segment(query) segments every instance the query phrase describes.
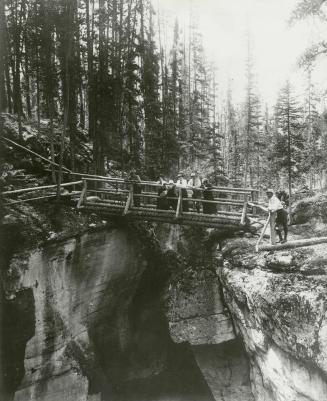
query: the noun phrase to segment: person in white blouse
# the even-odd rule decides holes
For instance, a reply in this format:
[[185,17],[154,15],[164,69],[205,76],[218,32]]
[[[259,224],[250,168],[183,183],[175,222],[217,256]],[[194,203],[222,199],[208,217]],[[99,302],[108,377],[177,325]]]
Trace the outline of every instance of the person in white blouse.
[[188,212],[189,210],[188,200],[183,200],[188,198],[187,187],[187,181],[184,177],[183,173],[179,172],[177,176],[176,186],[177,188],[181,188],[183,201],[182,202],[182,209],[184,212]]
[[179,172],[181,173],[178,173],[177,177],[176,186],[178,188],[186,188],[187,186],[187,181],[184,177],[183,173]]
[[[267,189],[266,193],[268,198],[268,210],[270,214],[272,220],[273,226],[277,225],[276,231],[279,237],[280,242],[283,243],[287,242],[288,229],[287,220],[287,212],[280,200],[272,189]],[[283,238],[280,227],[281,225],[283,228],[284,234],[284,238]]]

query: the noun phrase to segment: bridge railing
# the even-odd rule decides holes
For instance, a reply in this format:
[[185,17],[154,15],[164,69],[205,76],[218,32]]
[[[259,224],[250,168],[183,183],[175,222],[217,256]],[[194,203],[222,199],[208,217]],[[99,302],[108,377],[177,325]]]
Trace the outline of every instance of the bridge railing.
[[[5,191],[1,194],[4,198],[4,202],[3,206],[7,206],[22,203],[40,200],[58,198],[57,190],[59,185],[47,185],[45,186],[39,186],[26,188],[16,189],[18,190]],[[62,191],[66,188],[72,187],[74,188],[83,185],[83,181],[74,181],[60,184],[60,190]],[[59,197],[65,197],[78,196],[82,193],[80,190],[75,191],[67,193],[63,192],[60,192]]]
[[[211,199],[204,199],[205,188],[196,187],[176,188],[176,192],[174,196],[166,196],[165,198],[170,204],[169,208],[161,208],[159,204],[160,196],[158,192],[162,185],[151,181],[130,181],[122,179],[105,177],[101,178],[83,177],[83,188],[78,207],[90,205],[95,205],[116,208],[122,208],[124,215],[134,210],[146,211],[155,209],[159,213],[173,215],[177,218],[184,216],[196,215],[224,217],[232,219],[237,219],[244,225],[247,216],[254,215],[255,209],[254,202],[251,207],[248,202],[252,202],[256,200],[258,191],[246,188],[212,187],[211,191],[212,193]],[[207,207],[214,204],[214,208]],[[250,207],[250,214],[247,212]]]

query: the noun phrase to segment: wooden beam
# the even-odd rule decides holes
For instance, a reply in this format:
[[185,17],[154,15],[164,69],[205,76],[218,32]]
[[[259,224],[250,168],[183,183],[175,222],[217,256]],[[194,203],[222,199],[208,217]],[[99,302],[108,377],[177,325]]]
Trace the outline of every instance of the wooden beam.
[[132,207],[133,195],[133,186],[131,186],[131,187],[128,198],[126,202],[126,204],[123,212],[123,216],[125,216],[128,212],[131,205]]
[[[1,194],[3,195],[11,195],[18,194],[26,192],[34,192],[40,190],[57,188],[57,185],[47,185],[49,186],[44,186],[34,187],[19,189],[20,190],[6,191]],[[65,183],[61,184],[60,187],[66,187],[81,184],[84,182],[82,181],[75,181],[77,182],[73,182]]]
[[267,228],[269,223],[270,223],[270,213],[268,217],[268,218],[265,224],[258,240],[255,247],[256,252],[258,252],[259,248],[259,245],[263,238],[265,232]]
[[245,201],[244,204],[242,212],[241,221],[241,225],[244,225],[246,220],[247,205],[247,201]]
[[[39,200],[47,199],[56,198],[57,195],[55,194],[51,194],[53,195],[46,195],[38,197],[31,198],[25,199],[16,200],[12,200],[9,202],[4,204],[3,206],[11,206],[11,205],[23,203],[32,201]],[[65,197],[77,195],[81,192],[76,192],[74,193],[65,194],[61,195],[61,197]]]
[[275,245],[276,243],[276,235],[275,226],[277,215],[277,211],[275,212],[270,212],[270,239],[271,245]]
[[[10,143],[15,146],[20,148],[32,154],[38,158],[39,158],[52,165],[59,167],[60,166],[56,163],[50,160],[31,150],[26,147],[19,144],[3,136],[0,137],[0,138]],[[67,173],[72,174],[73,172],[64,166],[61,167],[65,170],[66,170]]]
[[267,213],[268,211],[269,210],[265,207],[257,203],[249,202],[248,201],[248,205],[254,208],[254,207],[259,209]]
[[87,184],[86,180],[83,180],[83,187],[80,198],[77,204],[77,208],[79,209],[84,202],[85,204],[85,202],[87,198]]
[[177,220],[181,215],[182,211],[182,190],[183,189],[179,188],[179,194],[177,206],[176,210],[176,214],[175,216]]
[[324,243],[327,243],[327,237],[317,237],[309,239],[296,240],[288,242],[282,244],[270,245],[265,245],[259,246],[258,250],[261,251],[279,250],[290,249],[294,248],[301,247],[311,246]]

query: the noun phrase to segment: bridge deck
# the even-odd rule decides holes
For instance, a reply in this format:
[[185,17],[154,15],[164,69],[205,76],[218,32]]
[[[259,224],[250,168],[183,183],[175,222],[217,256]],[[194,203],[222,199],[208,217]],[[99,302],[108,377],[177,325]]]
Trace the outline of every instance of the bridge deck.
[[[210,201],[204,198],[204,189],[187,187],[188,197],[186,199],[181,188],[176,188],[176,198],[167,197],[167,199],[175,202],[175,208],[171,206],[169,210],[161,210],[158,204],[160,197],[157,192],[162,185],[152,182],[129,182],[119,179],[83,177],[83,189],[77,206],[83,211],[93,212],[105,216],[125,216],[129,219],[133,220],[156,221],[165,222],[173,224],[180,224],[236,230],[246,225],[249,216],[254,216],[255,208],[249,205],[248,201],[256,201],[258,191],[253,189],[218,187],[213,187]],[[208,214],[206,205],[214,206],[214,211]],[[198,198],[191,197],[195,188]],[[251,213],[247,213],[249,208]]]
[[[187,187],[188,198],[185,198],[186,194],[181,188],[176,188],[176,194],[166,199],[171,201],[170,210],[160,210],[158,191],[161,185],[150,181],[132,182],[117,178],[93,176],[88,176],[79,181],[62,184],[62,188],[72,186],[77,187],[82,184],[82,189],[74,192],[73,198],[79,197],[77,204],[77,208],[84,212],[91,212],[99,214],[105,217],[114,216],[124,216],[128,219],[136,220],[166,222],[173,224],[180,224],[236,230],[247,225],[248,217],[256,216],[256,206],[253,202],[257,199],[258,191],[253,189],[218,187],[213,187],[209,198],[205,196],[204,189]],[[9,201],[7,205],[56,197],[56,185],[37,187],[5,192],[3,194]],[[196,189],[197,198],[191,197]],[[61,196],[70,195],[66,193]]]

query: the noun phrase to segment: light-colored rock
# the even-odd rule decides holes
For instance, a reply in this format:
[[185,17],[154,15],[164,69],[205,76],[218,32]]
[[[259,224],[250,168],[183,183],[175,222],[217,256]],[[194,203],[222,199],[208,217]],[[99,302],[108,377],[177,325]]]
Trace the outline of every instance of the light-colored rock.
[[167,314],[169,321],[169,329],[173,341],[178,343],[186,341],[193,345],[218,344],[235,338],[232,322],[228,312],[222,301],[219,280],[210,271],[203,274],[199,274],[186,279],[181,283],[179,282],[170,288],[169,295],[169,305]]
[[[25,352],[25,375],[20,388],[15,395],[14,401],[87,401],[90,375],[99,375],[94,348],[94,338],[89,338],[96,327],[119,310],[122,318],[126,312],[126,307],[134,295],[140,277],[146,266],[140,252],[139,244],[132,235],[120,230],[113,230],[109,232],[95,232],[70,239],[60,244],[55,243],[33,253],[29,259],[19,282],[20,287],[33,288],[35,307],[35,334],[27,344]],[[121,336],[121,349],[125,340]],[[123,336],[124,330],[120,330],[119,335]]]
[[[240,258],[242,250],[224,253],[224,264],[217,269],[224,289],[224,298],[232,315],[236,330],[242,337],[250,361],[252,390],[256,401],[325,401],[327,392],[327,348],[326,344],[327,336],[327,278],[323,266],[327,267],[327,257],[324,247],[315,246],[309,249],[294,250],[289,252],[262,253],[258,255],[248,252],[244,256],[244,264]],[[322,274],[317,275],[317,266]],[[232,263],[237,260],[237,267]]]
[[217,345],[192,346],[192,350],[195,356],[197,363],[200,368],[205,379],[209,386],[216,401],[253,401],[254,399],[251,389],[249,367],[244,350],[243,346],[240,341],[237,339]]

